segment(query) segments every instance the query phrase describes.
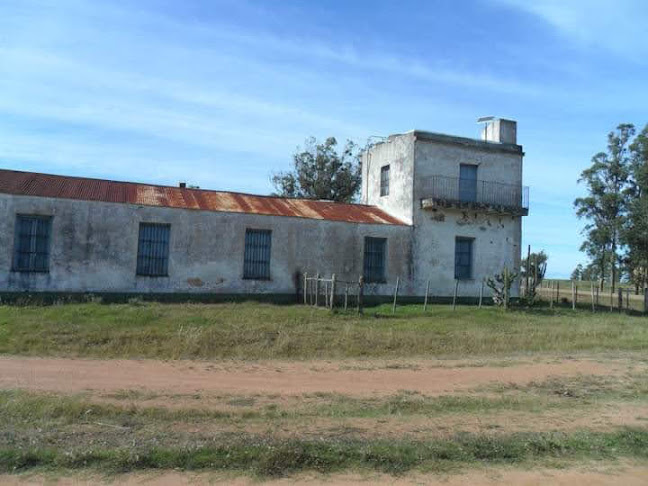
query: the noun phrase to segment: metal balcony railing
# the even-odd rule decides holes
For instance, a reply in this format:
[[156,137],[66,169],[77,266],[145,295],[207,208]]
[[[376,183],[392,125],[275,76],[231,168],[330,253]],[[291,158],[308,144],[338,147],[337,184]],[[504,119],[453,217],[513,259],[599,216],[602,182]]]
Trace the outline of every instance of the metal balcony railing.
[[496,182],[440,176],[432,176],[424,179],[422,183],[422,201],[431,200],[436,204],[449,205],[456,205],[461,207],[482,208],[490,210],[528,214],[529,202],[529,188],[526,186]]

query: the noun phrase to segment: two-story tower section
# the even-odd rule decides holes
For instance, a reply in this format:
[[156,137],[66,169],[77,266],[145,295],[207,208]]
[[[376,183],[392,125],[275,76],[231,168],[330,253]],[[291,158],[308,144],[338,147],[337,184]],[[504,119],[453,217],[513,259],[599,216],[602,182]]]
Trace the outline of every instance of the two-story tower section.
[[[485,123],[481,140],[416,130],[391,136],[371,146],[362,154],[362,203],[378,206],[412,226],[411,273],[408,277],[412,293],[421,295],[429,283],[431,295],[450,295],[458,281],[460,295],[478,295],[482,282],[507,268],[516,272],[520,267],[522,217],[528,214],[528,188],[522,185],[523,148],[517,144],[516,121],[489,117],[478,120]],[[513,296],[519,290],[514,287]]]

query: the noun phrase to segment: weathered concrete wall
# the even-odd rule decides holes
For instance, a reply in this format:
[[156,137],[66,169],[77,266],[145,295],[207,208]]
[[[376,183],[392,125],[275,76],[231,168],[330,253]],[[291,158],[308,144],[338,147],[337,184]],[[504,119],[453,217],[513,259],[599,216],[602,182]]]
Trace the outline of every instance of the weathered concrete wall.
[[[212,212],[47,198],[0,195],[0,291],[166,292],[265,293],[295,293],[295,272],[321,273],[327,276],[334,272],[341,279],[357,281],[363,270],[363,248],[365,235],[388,238],[387,263],[388,285],[375,284],[366,289],[368,294],[389,294],[396,276],[405,277],[411,273],[411,226],[356,224],[288,217]],[[42,274],[11,272],[16,214],[53,215],[49,273]],[[139,222],[167,223],[171,225],[169,269],[169,277],[150,277],[136,276],[136,265]],[[271,266],[271,281],[243,280],[244,241],[246,228],[272,229]],[[405,284],[404,293],[411,292],[411,287]]]
[[[413,211],[414,205],[413,192],[414,170],[414,145],[415,139],[412,133],[402,135],[392,136],[386,141],[379,143],[363,154],[362,164],[363,174],[362,195],[361,199],[363,203],[377,206],[408,224],[412,224],[414,215]],[[390,165],[390,193],[386,196],[380,196],[380,184],[381,168],[386,165]]]
[[416,161],[414,185],[415,198],[424,197],[423,190],[425,178],[435,175],[458,178],[460,174],[460,164],[473,164],[478,166],[476,177],[480,180],[519,185],[522,185],[522,152],[503,150],[496,144],[475,141],[475,145],[465,145],[449,143],[441,143],[418,138],[416,145]]
[[[429,141],[423,138],[416,141],[415,158],[414,198],[417,203],[414,207],[414,243],[413,257],[415,262],[414,283],[419,292],[424,291],[427,278],[431,281],[431,292],[437,295],[450,295],[454,288],[455,237],[474,238],[473,249],[473,279],[460,281],[459,295],[478,295],[482,279],[492,276],[502,271],[505,266],[512,270],[519,270],[521,247],[521,217],[489,213],[481,211],[465,211],[458,209],[421,210],[420,201],[425,195],[425,178],[436,175],[458,178],[461,163],[478,165],[478,180],[522,185],[522,152],[511,147],[504,147],[478,142],[467,145],[460,143],[442,143],[438,141]],[[515,287],[513,295],[518,291]]]

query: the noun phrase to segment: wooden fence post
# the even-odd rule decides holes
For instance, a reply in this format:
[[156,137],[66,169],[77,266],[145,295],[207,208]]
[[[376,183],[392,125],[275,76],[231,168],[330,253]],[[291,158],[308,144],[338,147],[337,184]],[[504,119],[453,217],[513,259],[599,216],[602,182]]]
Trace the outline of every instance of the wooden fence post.
[[571,282],[572,292],[572,309],[575,310],[576,308],[576,289],[574,281]]
[[509,289],[510,277],[508,268],[504,268],[504,301],[503,306],[504,304],[504,310],[508,310],[509,298]]
[[629,311],[629,304],[630,288],[626,289],[626,311]]
[[336,275],[332,273],[331,288],[330,306],[330,310],[334,308],[335,298],[336,278]]
[[319,302],[320,284],[320,275],[319,271],[316,275],[315,290],[315,306],[317,307]]
[[480,288],[479,299],[478,308],[482,308],[483,299],[484,281],[482,278]]
[[430,283],[429,279],[427,280],[426,289],[424,303],[424,312],[428,311],[427,310],[428,301],[429,291],[429,287]]
[[453,297],[452,309],[455,310],[456,306],[456,302],[458,290],[458,286],[459,282],[456,278],[455,283],[455,285]]
[[530,275],[530,263],[531,247],[532,246],[528,245],[528,249],[526,263],[526,271],[525,286],[525,290],[524,294],[526,298],[530,297],[529,285]]
[[307,305],[307,296],[308,274],[306,271],[304,274],[304,278],[303,293],[304,305]]
[[394,292],[393,304],[392,309],[392,315],[396,314],[395,313],[397,301],[398,290],[399,290],[400,279],[401,278],[397,277],[396,284]]
[[644,288],[644,313],[648,313],[648,287],[646,288]]
[[594,285],[592,281],[591,286],[591,300],[592,312],[595,312],[594,288]]
[[363,314],[363,297],[364,279],[361,275],[359,278],[358,289],[357,310],[359,314]]
[[348,284],[345,285],[344,305],[344,310],[347,311],[348,307]]
[[538,276],[537,254],[535,255],[534,255],[533,276],[532,294],[534,299],[537,297],[536,292],[538,285],[538,280],[537,282]]
[[554,283],[552,280],[550,290],[550,297],[549,301],[550,309],[553,309],[554,303],[553,305],[554,295]]
[[556,283],[556,303],[559,307],[560,303],[560,283],[558,280]]
[[623,310],[623,292],[622,288],[618,288],[618,302],[619,312],[621,313]]

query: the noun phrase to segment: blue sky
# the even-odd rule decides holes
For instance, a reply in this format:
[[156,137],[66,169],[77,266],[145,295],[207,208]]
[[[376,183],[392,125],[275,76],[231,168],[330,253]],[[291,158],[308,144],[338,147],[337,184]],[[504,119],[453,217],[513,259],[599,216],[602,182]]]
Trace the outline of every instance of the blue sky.
[[402,132],[413,128],[478,137],[478,116],[495,115],[517,119],[519,140],[525,150],[525,184],[531,186],[531,215],[524,220],[524,243],[549,252],[549,276],[568,276],[576,263],[586,260],[579,252],[581,223],[575,218],[571,202],[583,191],[576,181],[594,153],[605,148],[605,135],[620,122],[648,123],[648,2],[641,0],[477,0],[460,2],[438,1],[347,1],[151,0],[0,0],[0,167],[54,173],[171,184],[184,180],[207,188],[269,193],[269,173],[288,168],[296,147],[308,136],[349,138],[363,144],[369,136]]

